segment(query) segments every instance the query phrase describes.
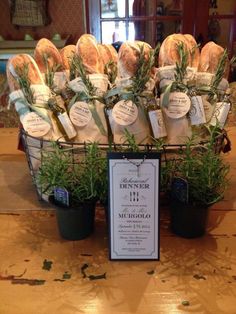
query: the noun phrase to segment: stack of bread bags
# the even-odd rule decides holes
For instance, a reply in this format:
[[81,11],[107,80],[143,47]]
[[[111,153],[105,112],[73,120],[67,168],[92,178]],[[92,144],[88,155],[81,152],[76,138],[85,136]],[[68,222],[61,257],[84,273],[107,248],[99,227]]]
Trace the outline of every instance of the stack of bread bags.
[[76,51],[73,62],[78,76],[73,80],[68,82],[68,86],[75,94],[69,105],[69,112],[70,118],[74,126],[77,131],[77,135],[75,141],[80,143],[89,142],[97,142],[101,144],[108,144],[108,137],[107,124],[105,114],[105,107],[103,97],[104,93],[107,91],[108,85],[108,76],[104,74],[104,64],[98,48],[98,45],[94,36],[88,34],[84,34],[79,39],[76,45]]
[[[219,124],[220,127],[223,128],[227,118],[230,107],[229,99],[229,84],[227,80],[228,75],[229,71],[229,61],[228,57],[227,52],[224,48],[218,45],[213,42],[209,42],[201,49],[200,60],[198,70],[196,74],[196,88],[199,95],[201,95],[202,100],[204,108],[206,119],[206,123],[213,125]],[[208,96],[214,94],[214,97]]]
[[[174,34],[167,37],[163,42],[160,48],[158,73],[160,93],[161,94],[160,103],[163,110],[167,133],[167,144],[183,144],[191,136],[192,132],[189,116],[190,111],[192,106],[188,88],[192,86],[199,61],[199,50],[195,41],[191,35]],[[178,75],[178,69],[183,68],[183,75]]]
[[[149,59],[152,49],[150,45],[144,42],[137,41],[135,42],[126,42],[121,45],[118,54],[118,77],[116,81],[116,86],[107,94],[112,97],[117,94],[116,102],[109,113],[109,120],[113,136],[114,143],[122,144],[127,140],[126,135],[126,131],[133,136],[137,144],[151,143],[151,134],[149,125],[146,105],[150,96],[153,100],[154,98],[153,90],[155,86],[155,81],[151,76],[151,71],[145,75],[149,75],[149,80],[143,88],[144,89],[135,92],[136,87],[134,86],[135,82],[134,80],[141,80],[144,78],[139,76],[139,62],[142,58],[141,53],[142,50],[144,66],[149,62],[153,61]],[[144,93],[148,94],[147,98]]]

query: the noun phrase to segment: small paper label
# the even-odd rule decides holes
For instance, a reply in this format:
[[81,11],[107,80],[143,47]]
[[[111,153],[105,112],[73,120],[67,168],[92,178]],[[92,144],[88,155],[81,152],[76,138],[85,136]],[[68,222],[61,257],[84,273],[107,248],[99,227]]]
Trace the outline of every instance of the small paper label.
[[56,187],[58,188],[54,188],[54,198],[55,200],[63,205],[65,205],[69,207],[69,195],[68,191],[64,188]]
[[214,75],[215,74],[204,72],[197,72],[196,75],[196,85],[198,86],[202,86],[204,85],[209,86],[212,82]]
[[22,122],[24,129],[29,135],[36,137],[41,137],[47,134],[49,131],[51,127],[49,123],[47,122],[42,118],[34,112],[30,112],[23,117]]
[[136,105],[131,101],[127,101],[121,100],[115,105],[112,111],[112,116],[115,122],[120,125],[125,126],[127,126],[133,124],[136,120],[138,116],[138,109]]
[[148,112],[150,121],[152,128],[153,134],[155,138],[161,138],[167,136],[166,128],[164,122],[163,116],[161,110],[154,110]]
[[226,122],[227,118],[230,108],[230,103],[220,102],[218,102],[215,107],[215,109],[212,118],[210,122],[210,124],[214,126],[218,124],[220,128],[223,128]]
[[190,120],[192,125],[198,125],[206,123],[206,119],[204,110],[203,103],[201,96],[195,96],[191,97],[191,108],[189,112]]
[[208,96],[206,95],[202,96],[201,96],[203,103],[204,110],[205,114],[206,122],[209,122],[212,116],[214,108],[208,100],[207,101]]
[[67,113],[65,112],[63,113],[59,115],[58,114],[58,118],[63,126],[66,133],[69,139],[71,139],[76,136],[77,133],[76,132],[72,123],[69,118]]
[[185,93],[179,92],[174,92],[170,94],[168,107],[164,109],[167,116],[173,119],[177,119],[182,117],[186,115],[190,109],[191,103],[190,99]]
[[177,68],[173,65],[171,66],[167,66],[159,68],[158,69],[158,73],[159,81],[160,79],[159,85],[161,89],[166,86],[168,85],[175,80],[175,68]]
[[79,127],[83,127],[87,125],[90,121],[92,117],[92,114],[87,103],[85,102],[76,102],[71,108],[69,113],[70,117],[71,120],[73,124]]

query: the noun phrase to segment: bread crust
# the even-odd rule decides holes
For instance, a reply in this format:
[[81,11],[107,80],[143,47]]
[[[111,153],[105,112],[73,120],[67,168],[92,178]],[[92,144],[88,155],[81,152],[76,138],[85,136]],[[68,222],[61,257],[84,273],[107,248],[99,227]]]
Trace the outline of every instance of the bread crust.
[[66,46],[60,50],[60,53],[62,61],[62,65],[64,70],[70,70],[70,64],[71,60],[73,57],[76,51],[76,46],[74,45],[68,45]]
[[131,77],[136,73],[138,63],[138,59],[140,54],[140,49],[142,45],[144,48],[144,52],[146,60],[149,56],[150,50],[152,49],[150,45],[144,42],[138,41],[134,41],[136,42],[124,42],[121,46],[118,53],[118,74],[120,78],[124,78]]
[[42,73],[46,73],[47,69],[47,67],[45,63],[44,56],[48,57],[47,58],[47,62],[50,69],[55,69],[55,67],[57,67],[57,71],[61,71],[62,69],[62,61],[61,56],[58,50],[54,44],[49,40],[45,38],[41,38],[38,42],[35,48],[34,53],[34,57],[37,64],[41,72]]
[[187,41],[187,45],[189,52],[190,59],[189,64],[189,66],[193,67],[198,68],[200,60],[200,50],[194,37],[190,34],[184,34],[184,38],[185,37]]
[[[184,44],[184,48],[188,50],[188,42],[184,35],[182,34],[173,34],[166,37],[166,38],[163,42],[160,48],[159,55],[159,67],[161,67],[171,65],[175,65],[179,60],[179,56],[177,46],[178,44],[182,43]],[[188,59],[188,64],[190,64],[189,60],[189,56]]]
[[[206,72],[210,73],[215,74],[218,66],[219,61],[222,56],[224,52],[224,48],[218,45],[211,41],[204,45],[201,51],[200,57],[199,68],[199,72]],[[229,60],[227,60],[224,73],[224,77],[227,78],[229,73]]]
[[87,74],[104,73],[104,66],[102,58],[99,51],[95,37],[89,34],[85,34],[81,36],[77,42],[76,47],[76,52],[81,58]]
[[110,44],[105,44],[105,46],[109,49],[112,59],[113,62],[117,63],[118,61],[118,54],[115,48]]
[[98,44],[97,46],[100,54],[103,61],[104,67],[108,62],[112,61],[116,63],[117,63],[118,57],[118,55],[115,49],[112,45],[104,44]]
[[8,60],[6,68],[7,77],[10,90],[10,91],[14,91],[20,89],[20,84],[19,86],[18,80],[20,76],[20,73],[25,65],[27,65],[28,69],[28,81],[32,84],[40,84],[44,85],[44,81],[39,69],[36,63],[32,57],[30,55],[26,54],[20,54],[12,57]]

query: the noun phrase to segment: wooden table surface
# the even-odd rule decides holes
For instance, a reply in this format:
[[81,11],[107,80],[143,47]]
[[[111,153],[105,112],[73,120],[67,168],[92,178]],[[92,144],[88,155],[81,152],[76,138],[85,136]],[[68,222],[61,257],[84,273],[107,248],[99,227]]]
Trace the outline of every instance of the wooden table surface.
[[[231,164],[230,184],[223,201],[211,206],[206,236],[195,239],[183,239],[172,234],[169,228],[169,214],[166,208],[161,208],[160,261],[110,261],[108,255],[108,237],[103,208],[96,208],[96,228],[92,237],[79,241],[68,241],[61,239],[58,233],[54,211],[47,204],[39,202],[33,186],[24,154],[17,150],[17,129],[0,129],[0,314],[72,314],[76,313],[123,314],[136,313],[141,314],[204,313],[221,314],[236,314],[236,308],[236,156],[236,127],[230,127],[228,131],[232,144],[232,151],[224,157]],[[100,275],[105,273],[105,279],[90,280],[88,275]]]

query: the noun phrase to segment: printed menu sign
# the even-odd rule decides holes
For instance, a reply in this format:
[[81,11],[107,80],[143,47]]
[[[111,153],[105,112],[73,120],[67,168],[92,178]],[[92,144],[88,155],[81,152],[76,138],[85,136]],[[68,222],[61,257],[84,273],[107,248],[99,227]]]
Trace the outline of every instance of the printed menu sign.
[[114,260],[129,259],[159,259],[159,188],[160,166],[160,154],[156,153],[108,153],[109,167],[109,211],[110,245],[110,259]]

